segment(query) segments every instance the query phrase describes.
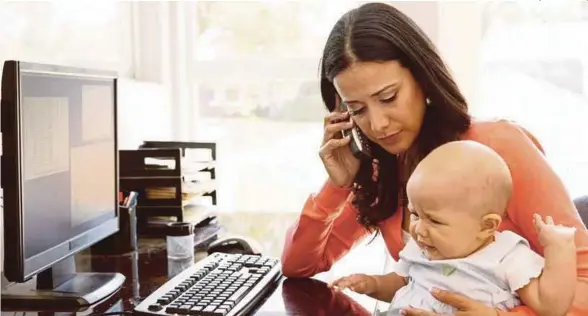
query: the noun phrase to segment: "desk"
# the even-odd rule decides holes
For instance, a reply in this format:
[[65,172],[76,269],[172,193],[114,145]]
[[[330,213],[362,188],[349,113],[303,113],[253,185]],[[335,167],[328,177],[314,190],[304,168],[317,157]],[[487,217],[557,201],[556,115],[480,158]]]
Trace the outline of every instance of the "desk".
[[[78,254],[76,258],[77,267],[79,272],[119,272],[125,275],[126,279],[122,289],[116,294],[108,299],[77,315],[87,315],[93,313],[103,313],[127,311],[131,311],[141,300],[167,281],[170,274],[175,275],[181,267],[168,265],[164,239],[141,239],[138,251],[117,255],[98,255],[85,252]],[[359,295],[334,292],[327,288],[325,283],[329,278],[328,274],[320,274],[311,279],[284,279],[272,294],[268,295],[253,314],[262,316],[285,315],[307,315],[311,316],[332,315],[371,315],[377,304],[376,300],[362,298],[358,300],[351,298]],[[60,313],[44,312],[38,313],[26,312],[26,316],[37,315],[41,316],[72,315],[72,313]],[[2,312],[2,316],[22,316],[23,312]],[[205,257],[207,253],[197,252],[195,256],[195,261]]]

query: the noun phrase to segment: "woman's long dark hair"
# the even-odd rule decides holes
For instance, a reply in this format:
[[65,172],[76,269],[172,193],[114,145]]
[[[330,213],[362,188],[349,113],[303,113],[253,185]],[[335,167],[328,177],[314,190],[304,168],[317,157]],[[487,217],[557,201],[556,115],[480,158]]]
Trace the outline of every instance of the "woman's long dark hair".
[[[432,42],[410,18],[392,6],[380,3],[369,3],[352,10],[343,15],[332,29],[325,46],[321,62],[321,77],[320,83],[322,98],[329,111],[334,111],[337,94],[333,84],[334,77],[346,69],[353,63],[359,61],[368,61],[383,62],[395,60],[408,69],[419,84],[424,94],[430,101],[430,106],[427,106],[420,132],[413,145],[407,152],[397,156],[389,153],[375,143],[371,143],[373,158],[378,160],[377,165],[369,160],[362,161],[354,182],[354,193],[353,203],[358,211],[358,221],[369,229],[377,229],[377,225],[394,214],[399,206],[406,207],[407,202],[404,188],[408,178],[418,163],[435,148],[447,142],[455,140],[469,128],[471,120],[465,100]],[[374,168],[379,168],[377,180],[372,179]]]

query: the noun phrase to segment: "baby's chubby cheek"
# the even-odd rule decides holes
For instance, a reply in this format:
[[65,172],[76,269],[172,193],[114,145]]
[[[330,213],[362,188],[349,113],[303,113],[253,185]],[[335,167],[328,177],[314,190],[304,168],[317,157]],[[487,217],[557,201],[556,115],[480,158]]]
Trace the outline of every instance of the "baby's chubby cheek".
[[409,227],[409,232],[412,238],[416,240],[417,240],[416,229],[416,222],[412,221],[411,220]]

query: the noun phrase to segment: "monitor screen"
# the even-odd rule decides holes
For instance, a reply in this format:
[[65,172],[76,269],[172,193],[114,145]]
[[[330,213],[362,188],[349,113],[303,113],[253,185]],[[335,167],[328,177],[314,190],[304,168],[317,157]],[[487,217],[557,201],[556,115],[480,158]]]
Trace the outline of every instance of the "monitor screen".
[[112,79],[79,77],[55,74],[47,74],[22,72],[21,77],[21,103],[22,163],[22,209],[24,224],[24,251],[26,260],[45,251],[111,219],[116,217],[114,205],[116,191],[114,123],[114,88]]
[[5,63],[2,80],[2,136],[3,140],[2,167],[2,184],[4,191],[5,244],[6,253],[13,253],[13,259],[5,261],[5,274],[10,281],[23,281],[50,267],[57,262],[118,231],[118,159],[116,137],[116,74],[66,67],[35,64],[9,61]]

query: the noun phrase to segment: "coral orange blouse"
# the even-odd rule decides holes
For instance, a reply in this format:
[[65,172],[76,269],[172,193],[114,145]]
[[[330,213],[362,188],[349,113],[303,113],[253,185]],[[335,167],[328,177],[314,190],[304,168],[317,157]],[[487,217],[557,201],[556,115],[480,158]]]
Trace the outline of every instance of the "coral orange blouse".
[[[513,179],[513,195],[508,207],[506,215],[499,230],[511,230],[529,240],[532,249],[542,255],[543,249],[539,242],[532,218],[534,213],[552,217],[556,223],[576,227],[577,265],[578,278],[576,296],[568,316],[588,316],[588,232],[580,219],[577,211],[562,182],[545,159],[542,147],[532,135],[522,128],[510,122],[502,120],[487,122],[474,122],[461,139],[477,141],[495,150],[508,163]],[[350,202],[352,194],[350,190],[338,187],[327,181],[321,190],[308,198],[299,218],[288,231],[282,257],[282,269],[285,276],[292,277],[309,277],[315,274],[329,270],[332,264],[343,256],[363,237],[369,233],[356,221],[356,211]],[[399,252],[404,246],[401,226],[403,214],[400,209],[391,217],[381,223],[379,227],[390,254],[397,260]],[[510,311],[520,315],[535,315],[534,311],[524,305]],[[499,313],[504,316],[508,313]]]

